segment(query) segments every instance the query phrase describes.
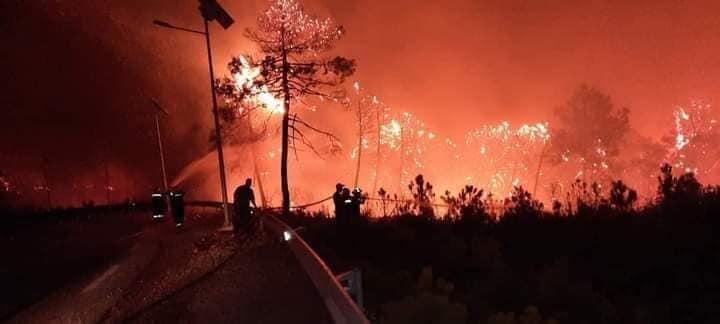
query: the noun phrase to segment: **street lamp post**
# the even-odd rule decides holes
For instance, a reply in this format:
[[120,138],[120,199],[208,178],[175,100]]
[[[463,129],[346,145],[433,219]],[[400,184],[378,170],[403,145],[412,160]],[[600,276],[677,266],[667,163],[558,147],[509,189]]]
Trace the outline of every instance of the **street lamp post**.
[[159,26],[192,33],[205,35],[209,67],[211,98],[212,96],[212,108],[214,119],[216,141],[216,146],[218,157],[219,170],[222,201],[224,216],[224,224],[222,229],[226,230],[231,229],[230,217],[228,207],[228,200],[222,141],[216,96],[214,82],[214,74],[209,29],[209,21],[217,20],[225,30],[233,23],[232,19],[222,7],[214,0],[200,0],[200,8],[204,23],[204,32],[182,27],[178,27],[166,22],[154,19],[153,23]]
[[166,169],[165,165],[164,152],[162,142],[160,125],[159,116],[162,112],[164,115],[168,115],[167,111],[164,110],[154,99],[150,98],[152,102],[156,109],[154,116],[155,122],[158,147],[161,165],[162,176],[163,178],[164,192],[168,193],[168,185]]
[[219,120],[217,102],[214,83],[214,72],[212,60],[211,46],[209,32],[208,19],[204,19],[205,34],[208,57],[210,81],[210,89],[212,93],[213,114],[214,118],[216,141],[215,140],[217,150],[220,173],[221,191],[224,216],[225,217],[224,228],[228,228],[231,226],[228,208],[227,188],[225,170],[220,124]]

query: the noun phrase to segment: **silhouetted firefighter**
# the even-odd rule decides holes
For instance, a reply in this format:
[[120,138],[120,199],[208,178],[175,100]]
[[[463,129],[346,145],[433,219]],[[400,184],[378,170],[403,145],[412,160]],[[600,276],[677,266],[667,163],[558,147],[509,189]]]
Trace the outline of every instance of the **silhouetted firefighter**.
[[162,221],[167,211],[167,203],[165,198],[165,194],[157,187],[151,195],[152,213],[153,219],[157,221]]
[[250,220],[252,212],[250,204],[252,203],[252,208],[257,208],[255,201],[254,192],[252,189],[252,179],[247,178],[244,185],[238,186],[234,193],[234,212],[233,227],[236,233],[242,228],[246,227]]
[[344,202],[343,193],[344,185],[339,182],[336,186],[336,190],[332,197],[334,205],[335,211],[335,219],[337,226],[341,226],[344,219]]
[[351,193],[350,188],[346,188],[341,184],[336,185],[336,191],[333,195],[333,201],[335,205],[336,221],[338,229],[343,230],[347,229],[350,226],[359,224],[361,215],[361,206],[364,202],[365,198],[362,193],[362,190],[358,188],[353,189]]
[[350,198],[349,211],[348,215],[350,224],[355,225],[359,224],[361,215],[361,206],[365,201],[365,199],[360,188],[353,188]]
[[350,191],[348,188],[344,187],[341,192],[340,197],[342,203],[339,209],[339,217],[336,221],[339,228],[342,229],[346,228],[349,224],[349,221],[352,210],[351,206],[352,204],[352,199]]
[[172,214],[177,227],[183,226],[184,220],[184,195],[185,193],[181,190],[175,190],[170,191],[170,201],[172,209]]

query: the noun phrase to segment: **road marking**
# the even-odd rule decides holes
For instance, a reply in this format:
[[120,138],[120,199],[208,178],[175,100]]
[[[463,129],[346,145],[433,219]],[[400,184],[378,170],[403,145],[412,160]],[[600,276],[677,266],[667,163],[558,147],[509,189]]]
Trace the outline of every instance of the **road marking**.
[[87,287],[83,289],[81,293],[85,293],[94,289],[103,281],[108,277],[114,273],[118,268],[118,265],[113,265],[105,271],[102,275],[91,282]]
[[143,232],[142,230],[135,233],[128,235],[124,236],[117,240],[117,242],[120,242],[124,240],[133,238],[137,237],[142,234],[143,234],[144,230]]

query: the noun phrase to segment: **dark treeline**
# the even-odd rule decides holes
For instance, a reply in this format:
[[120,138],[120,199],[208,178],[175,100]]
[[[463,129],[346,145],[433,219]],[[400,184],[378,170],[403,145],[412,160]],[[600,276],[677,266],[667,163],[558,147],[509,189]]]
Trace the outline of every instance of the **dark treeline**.
[[[91,201],[84,202],[82,207],[60,207],[49,209],[45,208],[27,207],[17,207],[0,193],[0,222],[3,224],[0,227],[0,235],[4,236],[13,235],[20,231],[31,229],[37,226],[54,226],[69,223],[101,223],[105,222],[107,218],[117,217],[117,215],[128,215],[132,213],[143,212],[149,213],[151,207],[149,202],[141,202],[137,203],[129,200],[125,202],[111,205],[96,205]],[[135,227],[140,226],[133,222],[129,222]]]
[[384,323],[716,323],[720,316],[720,251],[715,235],[720,221],[720,186],[702,186],[691,173],[674,177],[668,165],[659,170],[657,198],[643,206],[638,206],[636,193],[620,181],[614,182],[608,190],[578,182],[567,194],[567,200],[546,209],[524,189],[516,188],[513,196],[505,201],[500,216],[491,212],[489,198],[473,186],[465,188],[457,195],[447,194],[440,198],[450,206],[443,216],[428,205],[433,200],[424,183],[411,186],[415,202],[393,210],[398,212],[385,217],[367,218],[350,230],[335,227],[334,220],[322,214],[295,213],[287,222],[306,228],[301,234],[337,273],[356,267],[362,269],[366,312],[372,320]]

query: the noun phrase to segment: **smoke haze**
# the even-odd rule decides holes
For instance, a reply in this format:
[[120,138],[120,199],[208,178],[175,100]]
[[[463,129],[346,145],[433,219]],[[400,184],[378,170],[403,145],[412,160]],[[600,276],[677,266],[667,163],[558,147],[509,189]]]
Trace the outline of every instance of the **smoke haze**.
[[[482,124],[554,122],[554,109],[564,103],[580,83],[590,83],[610,94],[616,106],[631,108],[631,125],[640,135],[658,139],[671,129],[674,106],[700,98],[712,103],[720,91],[720,56],[716,55],[720,44],[720,4],[714,1],[549,1],[534,0],[488,1],[466,0],[430,1],[338,1],[320,0],[305,2],[309,12],[332,17],[349,31],[332,53],[356,59],[359,67],[353,80],[397,111],[410,111],[442,136],[462,140],[466,132]],[[0,27],[5,43],[0,62],[6,80],[0,87],[3,107],[0,111],[0,169],[27,187],[42,185],[42,158],[47,158],[48,177],[59,204],[75,204],[88,199],[103,201],[105,181],[104,168],[108,165],[115,199],[128,196],[144,197],[148,189],[161,184],[149,95],[162,104],[171,114],[163,120],[169,173],[174,179],[189,164],[210,154],[209,136],[212,129],[206,55],[202,37],[153,26],[153,18],[196,29],[202,28],[196,1],[89,1],[7,1],[0,4]],[[211,27],[216,76],[222,76],[232,55],[257,52],[242,34],[265,7],[265,1],[221,1],[237,22],[226,32],[215,24]],[[338,106],[328,106],[312,117],[350,142],[352,115]],[[299,163],[319,163],[315,168],[347,163],[337,167],[338,181],[347,181],[353,164],[341,159],[318,162],[311,156],[304,156]],[[331,176],[321,184],[331,189],[334,181]],[[87,188],[82,194],[68,188]],[[275,149],[270,142],[263,149]]]

